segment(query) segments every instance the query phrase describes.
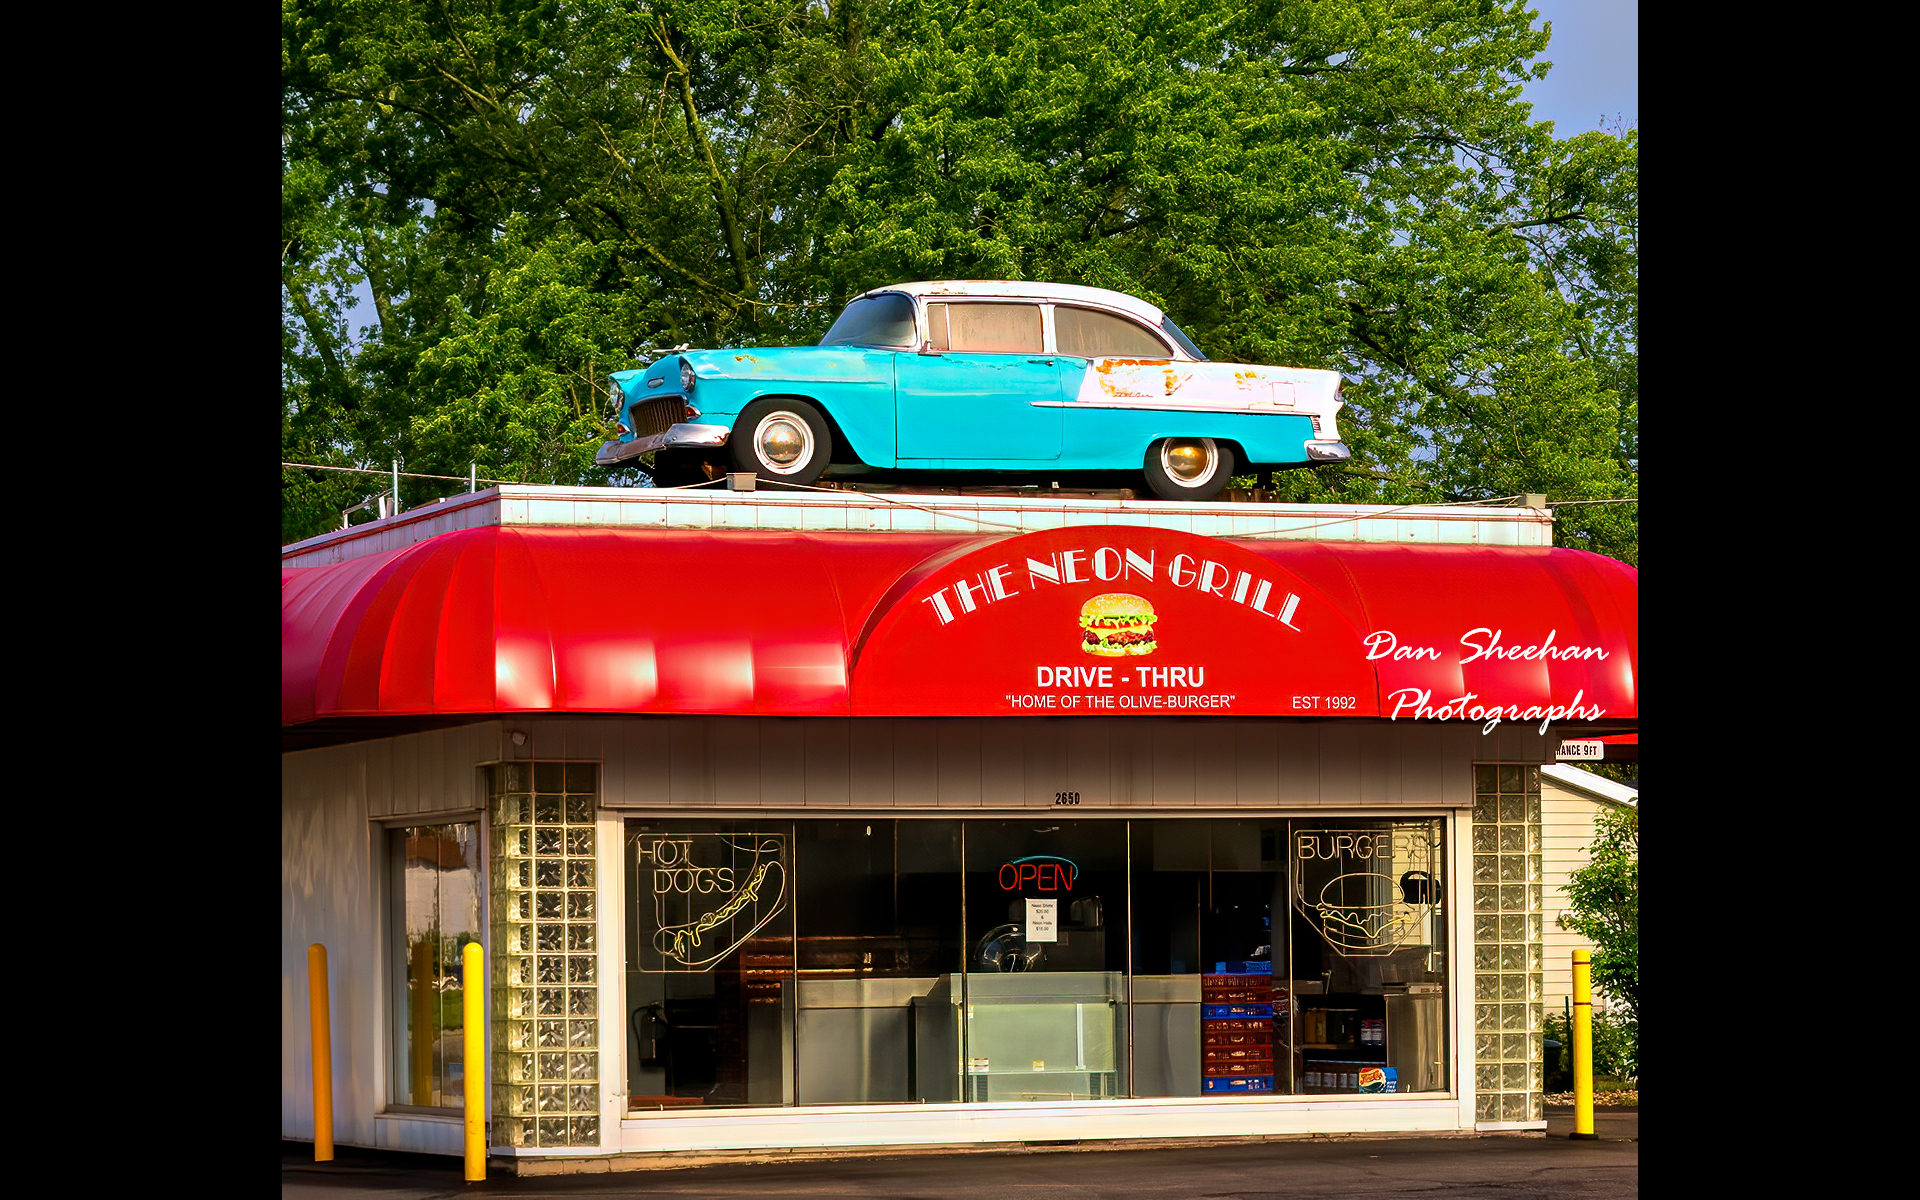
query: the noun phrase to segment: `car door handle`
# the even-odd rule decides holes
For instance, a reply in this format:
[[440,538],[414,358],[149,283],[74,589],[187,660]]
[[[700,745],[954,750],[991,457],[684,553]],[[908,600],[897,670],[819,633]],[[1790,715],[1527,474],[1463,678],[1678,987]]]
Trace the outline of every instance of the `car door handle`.
[[1030,358],[1025,361],[1032,364],[1047,365],[1053,365],[1054,361],[1052,358]]

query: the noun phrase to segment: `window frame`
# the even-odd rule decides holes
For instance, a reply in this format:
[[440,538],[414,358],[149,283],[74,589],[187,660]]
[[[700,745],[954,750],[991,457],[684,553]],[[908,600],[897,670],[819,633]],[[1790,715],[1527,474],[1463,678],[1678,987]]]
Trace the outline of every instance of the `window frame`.
[[[1435,853],[1445,891],[1445,914],[1435,930],[1444,965],[1439,968],[1443,1049],[1447,1061],[1440,1090],[1395,1093],[1394,1103],[1458,1102],[1470,1087],[1471,1041],[1462,1045],[1459,1023],[1463,1003],[1471,1016],[1471,970],[1464,993],[1461,985],[1461,918],[1471,922],[1471,910],[1457,908],[1460,884],[1463,817],[1453,810],[1431,805],[1410,806],[1403,810],[1375,811],[1341,805],[1317,812],[1292,806],[1254,812],[1205,810],[1196,813],[1099,811],[1074,814],[1074,820],[1119,822],[1128,827],[1124,870],[1127,880],[1123,908],[1128,948],[1122,973],[1127,1005],[1121,1063],[1124,1091],[1119,1095],[1099,1098],[1097,1103],[1121,1105],[1164,1101],[1205,1106],[1243,1104],[1250,1100],[1289,1103],[1346,1103],[1346,1094],[1305,1092],[1295,1080],[1289,1089],[1255,1094],[1224,1093],[1187,1096],[1139,1095],[1132,1023],[1140,1016],[1131,998],[1134,979],[1141,973],[1135,959],[1132,905],[1136,902],[1134,825],[1156,822],[1274,821],[1289,833],[1295,824],[1313,822],[1436,823],[1439,841]],[[863,808],[828,814],[773,807],[766,809],[723,808],[695,814],[648,809],[619,808],[623,860],[632,823],[687,815],[696,820],[786,822],[790,829],[789,849],[796,874],[792,901],[796,935],[798,923],[801,826],[814,822],[953,820],[961,825],[961,876],[971,868],[965,843],[966,829],[975,823],[1027,819],[1015,811],[930,811],[910,813]],[[843,1100],[799,1102],[797,1078],[783,1102],[729,1104],[708,1109],[706,1115],[788,1113],[837,1105],[882,1112],[902,1110],[904,1102]],[[1295,865],[1289,852],[1280,873],[1285,881],[1289,920],[1292,914]],[[623,874],[616,906],[623,914],[636,902]],[[630,1012],[628,973],[622,969],[618,997],[621,1012]],[[672,1117],[674,1112],[627,1111],[624,1120]],[[1181,973],[1196,978],[1207,973],[1204,962],[1196,962],[1196,970]],[[1379,1103],[1379,1095],[1355,1094],[1356,1102]],[[630,933],[623,916],[620,934],[623,948]],[[1289,1022],[1295,1019],[1298,1002],[1289,997]],[[786,1053],[798,1058],[798,1046],[791,1042]],[[972,934],[970,929],[962,937],[963,952]],[[1291,1048],[1297,1039],[1291,1030],[1286,1041]],[[963,1107],[971,1102],[958,1098],[950,1103]],[[628,1073],[631,1065],[623,1060],[619,1069]]]
[[[1055,310],[1059,307],[1081,309],[1115,317],[1143,332],[1164,348],[1168,359],[1179,361],[1201,361],[1187,358],[1182,349],[1170,343],[1163,333],[1118,308],[1092,301],[1063,301],[1034,296],[952,296],[914,295],[918,337],[915,350],[929,349],[936,353],[977,353],[1061,355],[1078,358],[1087,356],[1067,354],[1059,350]],[[1039,351],[955,351],[948,347],[933,347],[931,340],[932,331],[930,309],[931,305],[952,303],[1011,304],[1037,305],[1041,311],[1043,348]]]
[[[885,291],[866,295],[856,296],[843,308],[835,323],[855,304],[869,300],[880,300],[896,296],[906,299],[914,316],[916,335],[927,328],[918,298],[906,292]],[[926,343],[923,335],[912,343],[897,343],[846,341],[828,344],[823,341],[817,344],[825,348],[851,347],[884,350],[918,349]]]
[[1055,309],[1061,307],[1098,313],[1118,319],[1147,335],[1167,353],[1163,357],[1177,361],[1181,356],[1176,348],[1168,345],[1167,339],[1161,333],[1128,314],[1113,308],[1086,302],[1075,301],[1048,303],[1046,307],[1045,325],[1049,352],[1072,357],[1096,357],[1068,353],[1058,349]]
[[[917,297],[920,304],[919,317],[924,334],[919,346],[938,354],[962,353],[969,354],[1040,355],[1054,353],[1050,348],[1053,344],[1051,303],[1034,297],[999,296],[989,297],[967,296]],[[951,346],[935,347],[931,341],[931,307],[935,304],[950,305],[997,304],[1011,304],[1038,308],[1041,321],[1041,348],[1037,350],[955,350]],[[950,320],[947,337],[950,343]]]
[[[404,933],[404,894],[396,894],[393,884],[395,873],[393,834],[406,828],[467,823],[475,825],[477,842],[476,899],[480,915],[479,941],[487,962],[491,963],[490,894],[491,837],[486,807],[479,807],[377,817],[371,822],[380,843],[375,857],[381,903],[380,963],[384,978],[380,1021],[382,1046],[379,1090],[383,1095],[378,1114],[460,1118],[464,1112],[463,1106],[418,1106],[405,1101],[401,1027],[406,1011],[406,979]],[[486,1045],[491,1053],[492,1039],[489,1032]]]

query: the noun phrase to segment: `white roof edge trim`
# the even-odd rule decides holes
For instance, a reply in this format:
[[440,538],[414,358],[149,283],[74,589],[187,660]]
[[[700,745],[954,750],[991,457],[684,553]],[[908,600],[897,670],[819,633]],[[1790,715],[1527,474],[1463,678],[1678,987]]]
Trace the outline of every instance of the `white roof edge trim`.
[[945,296],[1015,298],[1043,301],[1078,301],[1102,305],[1129,313],[1158,328],[1166,314],[1158,307],[1125,293],[1096,287],[1031,281],[949,280],[908,282],[878,287],[861,293],[861,297],[893,292],[924,298]]
[[1556,763],[1542,766],[1542,773],[1565,785],[1581,790],[1615,804],[1637,806],[1638,790],[1593,774],[1581,768],[1565,764]]

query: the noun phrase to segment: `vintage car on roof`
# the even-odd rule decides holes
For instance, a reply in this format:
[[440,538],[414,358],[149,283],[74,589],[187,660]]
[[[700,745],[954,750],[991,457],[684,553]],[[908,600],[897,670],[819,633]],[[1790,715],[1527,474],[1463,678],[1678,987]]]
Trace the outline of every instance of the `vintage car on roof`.
[[1122,473],[1166,499],[1212,499],[1233,474],[1345,460],[1350,456],[1336,425],[1341,377],[1334,371],[1211,362],[1158,307],[1115,291],[1063,284],[947,281],[873,288],[852,300],[817,346],[682,351],[612,377],[620,437],[601,446],[596,462],[615,467],[654,453],[652,476],[662,486],[704,479],[720,471],[750,472],[767,483],[812,484],[832,465],[849,471],[1036,479]]

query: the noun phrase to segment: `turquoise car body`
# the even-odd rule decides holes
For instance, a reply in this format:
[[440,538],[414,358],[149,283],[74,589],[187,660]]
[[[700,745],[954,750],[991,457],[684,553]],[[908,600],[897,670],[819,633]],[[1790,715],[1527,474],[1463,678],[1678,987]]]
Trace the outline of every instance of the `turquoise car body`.
[[[748,404],[764,397],[799,397],[815,402],[859,461],[874,468],[1003,471],[1045,463],[1063,470],[1137,470],[1146,445],[1167,437],[1213,437],[1241,447],[1242,461],[1261,465],[1308,461],[1301,446],[1315,437],[1312,417],[1301,415],[1069,407],[1092,360],[1055,354],[1038,363],[1019,355],[948,353],[938,355],[855,347],[787,347],[687,352],[662,359],[646,368],[613,374],[629,414],[635,405],[675,398],[698,409],[697,423],[728,426]],[[697,381],[692,395],[682,390],[680,363],[690,364]]]
[[[993,353],[934,348],[926,337],[926,301],[955,293],[930,289],[1019,285],[912,285],[920,346],[833,345],[676,351],[641,369],[613,373],[622,437],[603,446],[596,460],[610,466],[654,449],[688,449],[718,458],[743,410],[760,399],[804,399],[824,416],[830,427],[835,461],[885,470],[968,472],[1139,472],[1148,449],[1164,439],[1213,439],[1232,447],[1235,461],[1251,468],[1295,466],[1347,457],[1334,425],[1340,377],[1334,372],[1216,363],[1188,355],[1188,340],[1164,357],[1080,356],[1049,351]],[[1043,284],[1075,296],[1110,297],[1147,332],[1159,310],[1116,293]],[[1053,309],[1048,309],[1046,345],[1054,344]]]

